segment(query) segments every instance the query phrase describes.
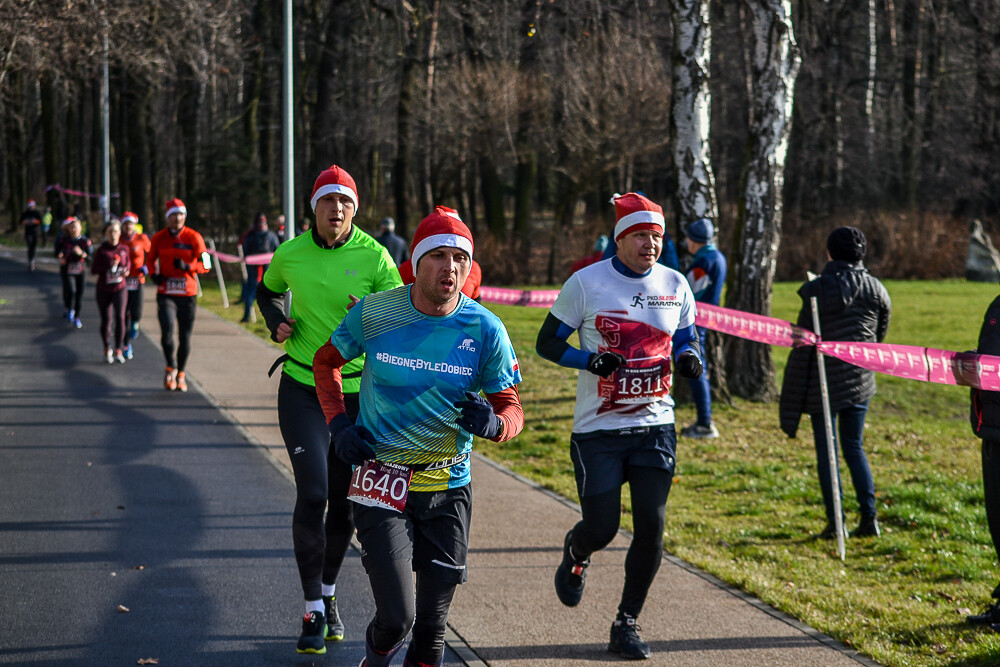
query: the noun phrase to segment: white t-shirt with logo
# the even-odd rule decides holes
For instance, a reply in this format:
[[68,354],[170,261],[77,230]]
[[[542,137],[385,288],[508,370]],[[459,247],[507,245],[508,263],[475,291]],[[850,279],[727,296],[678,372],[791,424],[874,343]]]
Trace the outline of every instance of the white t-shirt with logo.
[[596,263],[573,274],[564,285],[551,310],[552,315],[578,331],[582,350],[596,353],[612,351],[623,355],[628,361],[607,379],[584,370],[579,373],[573,431],[579,433],[601,430],[674,423],[673,400],[670,396],[671,376],[672,337],[678,328],[687,328],[695,323],[696,304],[686,278],[680,273],[657,263],[645,277],[630,278],[618,273],[610,260]]

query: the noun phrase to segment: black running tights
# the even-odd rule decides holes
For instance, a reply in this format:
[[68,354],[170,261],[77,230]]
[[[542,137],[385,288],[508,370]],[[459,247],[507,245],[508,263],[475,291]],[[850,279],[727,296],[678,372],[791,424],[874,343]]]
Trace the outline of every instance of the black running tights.
[[411,559],[390,560],[393,571],[382,570],[379,576],[368,576],[376,603],[376,614],[369,626],[366,636],[368,644],[382,652],[390,650],[404,640],[412,626],[413,634],[407,654],[408,664],[419,663],[427,665],[438,665],[443,655],[448,612],[458,584],[449,582],[421,571],[416,572],[415,595],[408,593],[414,590],[414,578]]
[[[190,341],[196,314],[196,296],[173,296],[157,293],[158,317],[161,329],[161,345],[166,361],[166,365],[179,371],[184,371],[190,351]],[[178,339],[176,349],[174,344],[173,331],[175,321],[178,329]]]
[[[296,488],[296,498],[292,526],[294,550],[305,600],[321,599],[322,584],[335,584],[354,530],[352,504],[347,498],[352,469],[337,457],[332,446],[328,426],[314,387],[298,382],[282,372],[278,392],[278,417],[280,430],[292,465]],[[356,419],[359,405],[357,394],[344,394],[348,417]]]
[[84,284],[84,274],[70,274],[63,272],[61,273],[63,292],[64,309],[75,311],[76,317],[80,317],[80,313]]
[[[667,470],[648,467],[626,466],[625,474],[631,493],[634,533],[625,559],[625,581],[618,612],[638,617],[662,560],[665,507],[672,481],[672,473]],[[581,498],[582,520],[573,527],[572,551],[577,557],[584,558],[610,544],[619,529],[621,514],[621,487],[605,493]]]

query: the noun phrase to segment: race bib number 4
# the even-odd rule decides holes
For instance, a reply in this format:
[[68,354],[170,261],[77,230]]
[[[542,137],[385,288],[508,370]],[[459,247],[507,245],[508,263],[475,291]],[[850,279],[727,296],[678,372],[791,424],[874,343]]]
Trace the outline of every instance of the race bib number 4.
[[165,286],[165,294],[182,295],[186,294],[187,288],[187,282],[185,278],[167,278]]
[[135,291],[139,289],[140,285],[138,276],[130,277],[126,278],[127,288],[131,291]]
[[395,463],[371,460],[355,467],[348,495],[348,499],[359,504],[384,508],[400,512],[405,508],[412,472],[411,468]]

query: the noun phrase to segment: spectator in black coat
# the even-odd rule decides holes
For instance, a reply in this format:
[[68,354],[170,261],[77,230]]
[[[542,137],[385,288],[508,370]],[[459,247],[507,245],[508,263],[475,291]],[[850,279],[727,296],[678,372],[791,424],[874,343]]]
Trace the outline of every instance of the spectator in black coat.
[[[804,284],[798,292],[803,302],[796,324],[812,331],[813,325],[810,297],[817,297],[821,335],[825,341],[881,342],[885,338],[890,320],[891,300],[884,286],[864,268],[863,261],[867,242],[861,231],[853,227],[841,227],[830,233],[827,243],[829,261],[819,277]],[[849,468],[861,515],[860,523],[851,536],[880,536],[872,474],[863,446],[863,430],[869,402],[876,390],[874,372],[833,358],[825,358],[825,363],[834,433]],[[819,477],[828,523],[818,537],[826,539],[836,538],[833,492],[816,358],[816,347],[810,346],[792,349],[784,376],[780,402],[780,422],[782,430],[790,437],[795,437],[801,414],[809,414],[812,421]],[[843,496],[838,467],[837,492]]]
[[[1000,560],[1000,392],[973,389],[971,393],[971,420],[973,432],[982,439],[982,469],[987,522],[994,547]],[[997,297],[987,309],[981,329],[976,352],[980,354],[1000,355],[1000,297]],[[989,624],[994,631],[1000,632],[1000,584],[991,592],[994,601],[984,613],[967,616],[968,622],[974,624]]]

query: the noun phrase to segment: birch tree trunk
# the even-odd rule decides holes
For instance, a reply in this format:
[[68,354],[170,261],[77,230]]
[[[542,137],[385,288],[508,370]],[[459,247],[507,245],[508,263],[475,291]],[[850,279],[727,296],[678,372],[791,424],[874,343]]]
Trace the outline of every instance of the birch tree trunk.
[[[746,0],[752,30],[751,41],[752,115],[740,213],[742,253],[733,273],[726,302],[729,307],[757,314],[770,314],[771,294],[781,227],[782,191],[796,76],[801,62],[798,48],[793,35],[789,0]],[[766,401],[775,399],[775,374],[769,346],[733,337],[729,355],[729,385],[734,394],[751,400]]]
[[694,220],[705,217],[717,220],[717,211],[709,144],[710,116],[709,64],[711,48],[711,33],[709,23],[709,2],[705,0],[672,0],[673,22],[673,52],[672,123],[674,152],[675,208],[678,223],[682,227]]
[[[709,81],[711,49],[711,35],[708,0],[672,0],[673,33],[672,74],[672,96],[673,172],[675,183],[674,207],[676,220],[680,228],[697,219],[705,217],[718,221],[714,179],[711,165],[709,141],[711,100]],[[714,400],[728,402],[729,396],[723,351],[723,339],[719,333],[708,331],[704,354]]]

